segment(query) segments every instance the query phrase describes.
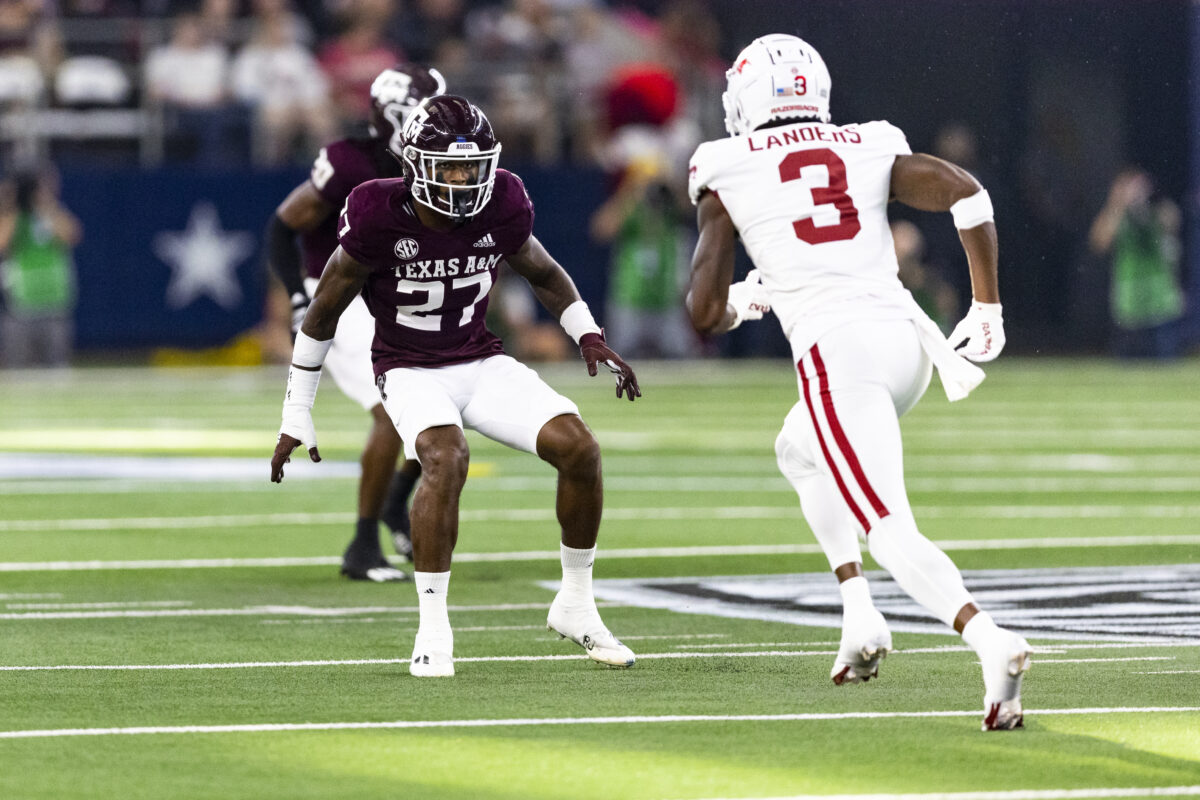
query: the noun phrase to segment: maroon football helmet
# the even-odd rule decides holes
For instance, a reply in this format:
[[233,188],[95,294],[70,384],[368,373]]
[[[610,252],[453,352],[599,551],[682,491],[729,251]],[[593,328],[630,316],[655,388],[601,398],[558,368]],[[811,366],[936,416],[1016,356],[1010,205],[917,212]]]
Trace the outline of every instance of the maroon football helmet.
[[496,140],[491,124],[479,108],[461,96],[444,94],[424,99],[409,115],[403,129],[401,158],[405,176],[416,200],[442,214],[463,219],[477,215],[491,198],[501,146]]
[[369,132],[372,137],[386,140],[390,150],[399,158],[401,151],[401,132],[408,114],[425,98],[444,93],[447,86],[443,77],[436,69],[415,65],[398,65],[380,73],[375,79],[370,89],[372,109],[369,124]]

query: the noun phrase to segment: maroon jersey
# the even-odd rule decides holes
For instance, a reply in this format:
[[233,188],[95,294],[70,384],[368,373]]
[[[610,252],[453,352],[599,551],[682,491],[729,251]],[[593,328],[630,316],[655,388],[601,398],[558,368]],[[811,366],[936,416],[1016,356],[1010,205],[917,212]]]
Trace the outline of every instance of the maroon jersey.
[[[369,180],[398,176],[400,172],[399,163],[388,153],[386,142],[364,138],[338,140],[322,148],[313,164],[309,179],[324,200],[336,209],[341,209],[350,193],[357,185]],[[300,239],[304,267],[308,278],[319,278],[338,243],[337,230],[337,215],[333,214],[312,230],[301,234]]]
[[403,179],[373,180],[352,190],[339,220],[339,241],[346,254],[372,269],[363,292],[377,326],[372,352],[376,376],[396,367],[434,367],[469,361],[504,352],[502,343],[485,325],[485,312],[501,259],[518,251],[531,236],[534,216],[533,206],[519,177],[497,169],[492,197],[482,211],[459,226],[443,233],[423,226],[413,209],[410,191]]

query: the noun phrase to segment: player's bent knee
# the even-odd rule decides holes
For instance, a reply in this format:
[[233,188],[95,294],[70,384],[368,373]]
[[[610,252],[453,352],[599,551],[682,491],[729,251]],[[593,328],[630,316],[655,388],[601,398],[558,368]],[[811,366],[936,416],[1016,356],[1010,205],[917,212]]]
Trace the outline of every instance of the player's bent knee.
[[792,440],[786,427],[779,434],[775,441],[775,451],[778,468],[785,477],[795,486],[799,480],[812,473],[812,466],[802,457],[800,448]]
[[445,485],[450,488],[461,488],[465,483],[469,465],[469,449],[465,438],[461,430],[455,426],[441,426],[424,430],[417,436],[416,447],[422,469],[422,480],[431,485]]
[[599,476],[601,467],[601,455],[598,441],[579,416],[572,414],[566,414],[554,418],[545,424],[539,433],[537,441],[537,452],[540,457],[561,471],[577,477]]

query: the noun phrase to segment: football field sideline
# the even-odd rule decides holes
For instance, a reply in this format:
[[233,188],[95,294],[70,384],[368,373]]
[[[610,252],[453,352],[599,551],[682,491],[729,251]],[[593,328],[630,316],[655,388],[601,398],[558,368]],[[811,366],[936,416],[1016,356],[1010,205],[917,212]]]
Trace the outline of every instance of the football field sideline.
[[[337,566],[342,562],[339,556],[301,557],[166,559],[99,561],[0,562],[0,572],[44,572],[155,569],[186,569]],[[1151,535],[1126,536],[1013,538],[970,540],[933,540],[942,550],[962,551],[1117,548],[1127,547],[1200,545],[1200,534]],[[781,544],[777,545],[726,545],[678,547],[598,549],[598,557],[606,559],[691,558],[768,555],[819,554],[821,550],[817,544]],[[558,550],[454,553],[454,560],[458,563],[508,562],[559,560]]]

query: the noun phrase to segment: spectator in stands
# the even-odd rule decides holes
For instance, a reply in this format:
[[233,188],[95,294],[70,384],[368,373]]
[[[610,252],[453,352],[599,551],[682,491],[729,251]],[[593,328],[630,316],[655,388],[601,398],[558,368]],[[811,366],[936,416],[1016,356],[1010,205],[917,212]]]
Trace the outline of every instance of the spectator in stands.
[[282,14],[271,14],[258,19],[252,39],[238,54],[232,65],[232,86],[235,98],[250,106],[254,115],[253,152],[256,163],[268,166],[286,163],[299,153],[307,160],[324,142],[336,138],[337,130],[328,97],[328,82],[312,54],[294,39],[295,29],[289,17]]
[[0,190],[0,286],[3,290],[2,315],[0,319],[0,362],[9,367],[44,365],[67,366],[73,347],[73,313],[76,297],[75,272],[72,251],[82,240],[82,228],[76,217],[63,206],[59,198],[59,176],[53,168],[48,167],[23,175]]
[[660,67],[649,65],[620,71],[608,93],[607,113],[613,132],[607,147],[606,164],[614,175],[615,191],[593,215],[589,226],[594,240],[611,245],[607,313],[610,341],[618,337],[613,346],[646,357],[683,357],[697,355],[699,343],[689,323],[683,301],[692,247],[691,207],[686,195],[686,167],[689,154],[699,140],[691,126],[676,127],[680,88],[672,75]]
[[713,97],[718,97],[725,91],[727,62],[720,52],[720,26],[706,3],[701,0],[673,0],[665,5],[659,17],[658,36],[661,44],[654,52],[661,52],[663,62],[680,81],[682,112],[699,126],[701,141],[722,138],[725,134],[724,115],[720,105],[711,101]]
[[1096,255],[1111,254],[1110,310],[1115,327],[1114,352],[1121,357],[1171,358],[1180,354],[1179,320],[1183,316],[1185,302],[1178,275],[1182,247],[1180,237],[1181,210],[1170,198],[1156,194],[1153,179],[1143,170],[1132,168],[1122,171],[1113,181],[1106,203],[1094,220],[1089,233],[1089,246]]
[[315,44],[315,36],[312,23],[306,16],[295,9],[291,0],[253,0],[252,6],[255,25],[261,29],[268,21],[278,17],[283,19],[290,30],[290,35],[293,40],[311,51]]
[[0,104],[33,105],[42,99],[45,90],[62,56],[61,39],[56,21],[45,12],[41,0],[0,0]]
[[646,32],[649,26],[634,12],[616,13],[599,4],[582,4],[572,10],[563,52],[564,74],[569,86],[566,118],[570,127],[571,156],[579,160],[595,160],[609,137],[604,116],[605,96],[615,71],[624,65],[640,62],[653,49],[652,40]]
[[201,0],[199,7],[199,14],[207,39],[231,50],[241,42],[241,32],[239,28],[239,7],[238,0]]
[[208,38],[202,18],[194,13],[183,13],[174,18],[172,38],[167,44],[151,49],[145,64],[145,88],[149,101],[163,106],[167,112],[168,134],[183,137],[195,150],[195,157],[202,165],[213,166],[239,159],[242,148],[233,137],[243,131],[244,113],[230,102],[228,88],[229,56],[226,48]]
[[369,115],[371,105],[370,88],[376,76],[395,64],[407,61],[403,52],[389,43],[385,35],[388,22],[394,11],[394,0],[351,0],[345,9],[345,30],[326,44],[319,52],[318,61],[330,83],[330,96],[341,127],[345,133],[352,133],[355,128],[363,126]]

